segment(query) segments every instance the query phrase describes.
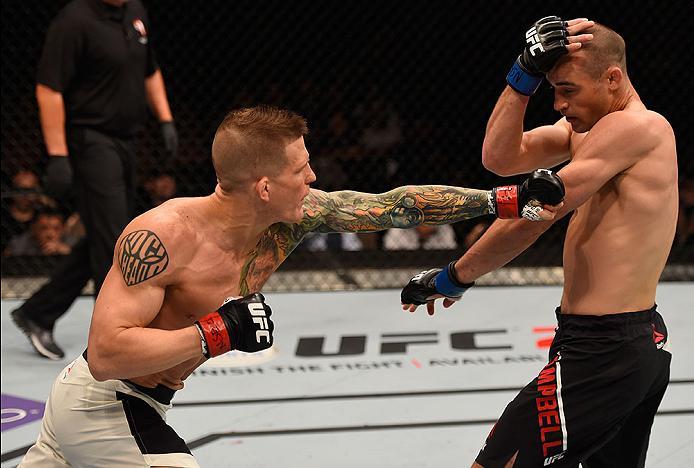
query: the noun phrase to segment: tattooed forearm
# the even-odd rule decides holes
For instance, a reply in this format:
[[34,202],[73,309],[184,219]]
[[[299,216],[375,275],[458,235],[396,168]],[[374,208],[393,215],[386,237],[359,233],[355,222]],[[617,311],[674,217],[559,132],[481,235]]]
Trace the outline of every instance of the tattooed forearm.
[[161,241],[154,232],[146,230],[138,230],[127,234],[123,237],[118,246],[117,257],[123,278],[127,286],[131,286],[142,282],[157,275],[165,270],[169,262],[169,258],[166,249]]
[[263,234],[254,248],[247,255],[247,259],[242,268],[238,294],[244,295],[260,290],[269,277],[279,266],[309,231],[333,232],[366,232],[396,227],[405,228],[423,224],[445,224],[489,214],[489,191],[443,186],[406,186],[381,194],[371,194],[348,191],[327,193],[313,189],[304,202],[304,218],[300,224],[274,224]]
[[446,224],[489,214],[489,191],[447,186],[431,185],[427,186],[410,186],[400,187],[382,194],[370,194],[348,191],[327,193],[313,190],[304,203],[305,215],[303,223],[307,230],[346,232],[355,232],[372,231],[390,228],[407,228],[422,224]]

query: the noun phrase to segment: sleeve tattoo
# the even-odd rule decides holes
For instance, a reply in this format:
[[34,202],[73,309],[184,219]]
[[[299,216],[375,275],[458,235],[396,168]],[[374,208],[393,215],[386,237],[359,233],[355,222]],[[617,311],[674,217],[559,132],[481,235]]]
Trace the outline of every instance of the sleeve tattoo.
[[488,214],[490,191],[444,186],[405,186],[380,194],[370,194],[351,191],[342,191],[328,193],[312,189],[304,204],[304,216],[300,224],[287,224],[279,223],[271,226],[252,251],[243,267],[239,289],[241,295],[260,290],[267,279],[301,241],[307,232],[370,232],[394,227],[407,228],[422,224],[447,224]]
[[304,203],[304,217],[302,224],[306,231],[329,232],[368,232],[391,228],[409,228],[422,224],[434,225],[451,223],[489,214],[490,191],[437,185],[399,187],[383,194],[370,194],[351,191],[342,191],[329,193],[313,190]]
[[129,233],[123,237],[118,245],[117,254],[117,258],[124,281],[127,286],[132,286],[147,280],[159,274],[165,270],[169,262],[168,254],[162,242],[154,232],[147,230],[138,230]]

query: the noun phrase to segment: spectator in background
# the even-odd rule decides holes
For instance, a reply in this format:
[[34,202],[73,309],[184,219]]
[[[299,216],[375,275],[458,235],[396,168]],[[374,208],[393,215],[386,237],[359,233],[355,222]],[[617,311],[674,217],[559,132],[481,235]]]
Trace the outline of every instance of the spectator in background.
[[151,172],[142,185],[141,189],[140,200],[138,211],[140,213],[155,207],[172,198],[178,196],[178,185],[175,177],[171,172],[155,170]]
[[[347,175],[351,169],[350,165],[355,165],[355,158],[359,156],[362,151],[357,144],[352,123],[345,112],[341,110],[336,110],[327,118],[327,127],[318,140],[319,149],[312,161],[314,170],[320,177],[317,187],[327,192],[336,191],[349,184]],[[307,239],[305,248],[311,251],[358,251],[364,248],[360,237],[371,234],[341,233],[313,233]],[[340,95],[338,90],[332,89],[331,94],[338,100]]]
[[177,192],[177,186],[176,181],[173,175],[169,173],[162,173],[151,176],[145,183],[145,188],[150,198],[153,208],[168,200],[175,197]]
[[[375,86],[371,91],[371,95],[364,106],[360,106],[356,112],[356,117],[364,127],[359,139],[360,149],[359,164],[353,164],[349,171],[349,181],[361,180],[358,190],[375,193],[385,192],[398,184],[395,179],[398,169],[398,153],[402,150],[403,136],[399,116],[395,108],[382,97],[382,92]],[[374,250],[382,247],[385,232],[359,234],[365,250]]]
[[402,141],[402,133],[399,117],[394,108],[387,104],[382,98],[378,97],[369,103],[365,117],[368,123],[361,137],[361,143],[368,152],[381,156],[388,156],[388,152],[397,147]]
[[56,201],[42,194],[42,190],[38,177],[35,172],[29,169],[19,169],[11,178],[11,186],[9,196],[2,202],[2,251],[4,252],[10,242],[13,238],[22,234],[28,230],[38,211],[48,208],[52,209],[56,207]]
[[360,181],[355,190],[373,193],[379,193],[392,188],[393,178],[397,171],[398,154],[402,149],[403,136],[399,117],[395,109],[382,98],[378,89],[374,88],[371,92],[371,96],[365,105],[358,106],[354,117],[362,128],[358,139],[359,151],[356,157],[359,164],[353,164],[346,169],[350,181]]
[[416,250],[420,249],[431,250],[437,250],[456,249],[458,246],[453,228],[449,225],[420,225],[412,229],[404,229],[394,228],[387,230],[383,240],[383,246],[385,250]]
[[43,201],[38,193],[40,186],[38,176],[32,171],[25,169],[20,169],[12,176],[10,190],[11,194],[7,199],[7,203],[3,198],[2,209],[2,251],[4,252],[7,246],[12,238],[25,232],[29,227],[35,215],[37,208],[41,205]]
[[405,138],[402,146],[402,150],[397,152],[397,172],[394,178],[398,185],[413,184],[434,184],[441,183],[441,171],[432,170],[432,163],[437,167],[447,167],[449,173],[452,169],[451,158],[442,149],[442,144],[432,144],[433,141],[445,141],[441,134],[441,129],[437,128],[432,120],[424,116],[417,116],[408,121],[403,133]]
[[321,179],[318,185],[322,190],[329,191],[339,190],[348,183],[348,177],[349,165],[354,165],[354,158],[358,156],[360,150],[356,142],[353,125],[343,110],[337,110],[330,115],[327,120],[327,126],[318,139],[318,148],[312,160],[316,173],[321,175]]
[[72,247],[78,243],[81,239],[85,237],[86,233],[84,225],[81,220],[79,213],[73,212],[65,219],[64,227],[65,229],[64,236],[66,243]]
[[147,103],[161,125],[164,147],[171,158],[176,155],[178,138],[167,98],[162,75],[156,62],[149,35],[149,20],[140,0],[73,0],[62,9],[49,28],[38,68],[36,93],[45,147],[48,155],[45,183],[45,191],[56,198],[64,197],[71,188],[75,191],[78,209],[87,234],[52,274],[50,281],[11,314],[16,325],[26,334],[35,350],[42,356],[60,360],[65,354],[54,341],[52,331],[57,319],[65,313],[90,279],[94,279],[94,290],[97,295],[111,264],[115,241],[134,213],[134,139],[146,116]]
[[65,227],[62,214],[56,210],[48,208],[44,208],[36,212],[29,230],[11,239],[7,248],[4,253],[7,256],[40,256],[65,255],[70,253],[71,248],[64,237],[65,231]]

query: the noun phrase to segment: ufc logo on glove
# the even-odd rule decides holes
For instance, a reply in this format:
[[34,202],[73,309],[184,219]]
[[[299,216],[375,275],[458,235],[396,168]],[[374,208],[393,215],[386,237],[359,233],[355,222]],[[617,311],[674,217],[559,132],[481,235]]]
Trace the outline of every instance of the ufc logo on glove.
[[244,352],[257,352],[268,348],[272,345],[274,325],[271,319],[272,310],[265,302],[264,296],[260,293],[254,293],[241,298],[230,298],[225,301],[220,308],[195,322],[201,337],[202,353],[207,359],[234,349]]
[[261,342],[261,338],[265,338],[266,343],[270,343],[270,335],[269,328],[265,311],[263,304],[255,303],[248,304],[248,309],[253,319],[252,319],[254,323],[258,324],[260,329],[256,331],[256,340],[259,344]]
[[529,50],[532,56],[535,56],[537,51],[542,52],[546,52],[542,45],[540,41],[539,35],[537,33],[536,27],[532,26],[526,33],[526,42],[531,46]]

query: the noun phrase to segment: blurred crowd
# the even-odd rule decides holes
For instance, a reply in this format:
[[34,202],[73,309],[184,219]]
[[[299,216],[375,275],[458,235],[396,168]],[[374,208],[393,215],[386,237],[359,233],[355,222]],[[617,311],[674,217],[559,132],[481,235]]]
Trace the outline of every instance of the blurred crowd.
[[[1,221],[2,237],[2,253],[3,257],[67,255],[74,245],[85,235],[85,229],[69,198],[64,201],[59,202],[43,194],[38,168],[20,167],[13,172],[2,170],[2,217]],[[177,182],[172,172],[152,171],[141,177],[137,200],[138,214],[147,210],[177,195]]]
[[[493,176],[480,180],[474,170],[469,177],[461,177],[458,167],[445,170],[458,158],[469,159],[472,155],[452,155],[429,119],[422,117],[409,122],[402,118],[392,103],[374,93],[369,94],[369,100],[358,105],[349,105],[337,87],[327,92],[324,110],[309,114],[311,132],[307,140],[312,165],[317,175],[316,188],[327,191],[348,190],[379,193],[401,185],[416,184],[446,184],[489,189]],[[68,200],[59,203],[44,195],[41,186],[41,167],[32,167],[31,162],[14,159],[2,165],[2,256],[46,256],[67,254],[85,232],[78,216]],[[312,251],[466,249],[479,238],[492,221],[491,216],[449,226],[424,226],[411,230],[392,229],[384,232],[363,234],[311,234],[300,248]],[[137,212],[141,213],[175,196],[185,196],[208,192],[214,182],[209,155],[209,143],[200,141],[186,142],[184,136],[181,141],[182,155],[178,161],[168,162],[165,169],[159,168],[157,155],[139,154]],[[680,215],[675,245],[694,243],[694,179],[680,180]],[[271,87],[270,92],[261,98],[247,94],[235,96],[239,106],[262,102],[286,106],[288,99],[275,87]],[[480,162],[464,161],[467,166],[481,166]]]

